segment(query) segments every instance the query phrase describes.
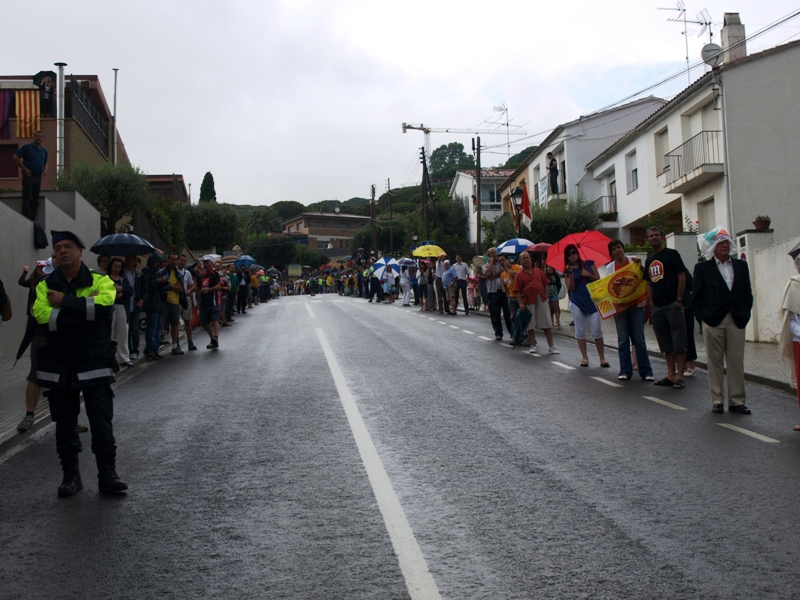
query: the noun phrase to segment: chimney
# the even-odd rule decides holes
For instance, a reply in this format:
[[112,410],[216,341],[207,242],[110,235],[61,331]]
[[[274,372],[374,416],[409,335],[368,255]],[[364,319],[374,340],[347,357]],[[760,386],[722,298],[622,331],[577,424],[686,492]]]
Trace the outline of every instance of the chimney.
[[[747,53],[745,39],[745,28],[740,19],[739,13],[724,13],[723,27],[721,31],[721,45],[723,52],[723,59],[722,63],[726,64],[735,60],[746,57]],[[732,46],[736,47],[729,51]]]

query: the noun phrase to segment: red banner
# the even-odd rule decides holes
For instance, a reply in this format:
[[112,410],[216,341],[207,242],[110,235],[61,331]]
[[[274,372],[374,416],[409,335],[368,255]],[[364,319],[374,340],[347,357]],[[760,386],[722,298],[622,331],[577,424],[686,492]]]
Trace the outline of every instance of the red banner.
[[35,132],[40,129],[40,103],[38,90],[27,90],[25,91],[16,91],[16,103],[17,121],[16,136],[19,138],[32,138]]

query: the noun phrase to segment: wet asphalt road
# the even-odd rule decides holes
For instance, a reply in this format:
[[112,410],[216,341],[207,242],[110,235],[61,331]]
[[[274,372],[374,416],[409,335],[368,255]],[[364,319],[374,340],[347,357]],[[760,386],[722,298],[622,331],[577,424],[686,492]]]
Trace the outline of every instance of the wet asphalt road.
[[[752,416],[710,414],[705,375],[698,374],[683,391],[655,387],[642,381],[617,382],[615,369],[592,367],[581,370],[575,342],[558,338],[560,357],[534,357],[495,342],[486,317],[425,317],[414,309],[330,296],[284,299],[254,308],[221,333],[219,352],[205,350],[206,334],[196,333],[200,351],[160,361],[117,389],[115,422],[119,473],[131,488],[126,498],[99,497],[87,433],[81,463],[85,489],[69,500],[55,497],[60,475],[52,433],[0,466],[0,598],[403,598],[416,597],[479,598],[800,598],[800,542],[797,537],[800,436],[790,430],[799,418],[793,398],[760,386],[747,386]],[[396,549],[388,530],[397,519],[380,499],[387,490],[366,475],[362,442],[353,432],[340,395],[342,388],[353,397],[413,538]],[[397,553],[404,556],[417,547],[434,589],[411,596],[419,581],[401,569]],[[321,343],[327,342],[342,376],[339,389]],[[757,439],[718,425],[733,424],[776,441]],[[654,361],[657,376],[664,374],[664,362]]]

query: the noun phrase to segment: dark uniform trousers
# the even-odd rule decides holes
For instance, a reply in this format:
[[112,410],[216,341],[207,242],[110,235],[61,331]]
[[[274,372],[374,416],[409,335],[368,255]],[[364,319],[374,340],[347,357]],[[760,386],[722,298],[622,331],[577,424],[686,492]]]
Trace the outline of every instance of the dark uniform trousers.
[[80,452],[82,448],[76,428],[80,411],[80,394],[83,393],[86,414],[90,424],[92,440],[92,452],[96,454],[106,449],[116,449],[112,426],[114,393],[108,383],[79,389],[52,389],[46,392],[49,400],[51,415],[56,424],[56,439],[57,451],[61,456]]

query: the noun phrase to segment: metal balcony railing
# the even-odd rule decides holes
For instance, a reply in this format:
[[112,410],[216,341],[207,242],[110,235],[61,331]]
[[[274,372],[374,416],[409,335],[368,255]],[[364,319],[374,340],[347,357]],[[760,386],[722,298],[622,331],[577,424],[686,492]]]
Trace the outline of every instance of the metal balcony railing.
[[108,122],[103,118],[94,106],[86,92],[83,90],[78,81],[73,78],[71,80],[71,88],[73,96],[72,109],[72,117],[77,121],[106,157],[108,157],[108,146],[109,126]]
[[595,201],[598,213],[610,213],[617,212],[617,196],[602,196]]
[[665,155],[665,165],[666,183],[670,184],[683,177],[705,164],[722,164],[721,137],[721,131],[703,131]]

